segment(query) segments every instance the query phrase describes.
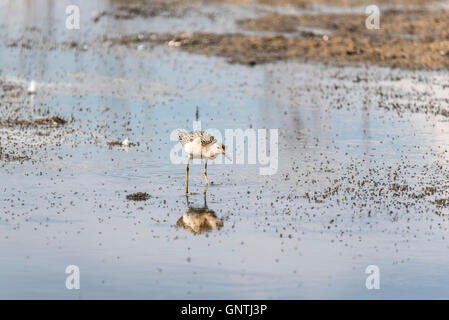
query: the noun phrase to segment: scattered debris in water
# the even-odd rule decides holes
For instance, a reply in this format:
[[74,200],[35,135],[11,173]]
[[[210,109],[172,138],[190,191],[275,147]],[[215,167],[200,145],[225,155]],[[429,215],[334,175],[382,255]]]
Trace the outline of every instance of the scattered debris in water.
[[436,199],[435,201],[435,204],[439,207],[445,207],[449,206],[449,198],[444,198],[440,199]]
[[111,10],[107,10],[96,12],[92,15],[92,20],[95,22],[99,22],[102,17],[111,17],[120,20],[125,20],[132,19],[136,17],[143,17],[145,18],[157,16],[174,17],[181,17],[189,10],[190,6],[184,1],[153,1],[149,2],[133,1],[128,1]]
[[0,147],[0,160],[5,161],[3,162],[21,161],[29,160],[31,159],[27,156],[21,156],[10,154],[5,152],[1,146]]
[[18,156],[10,154],[2,153],[0,149],[0,160],[3,161],[7,162],[18,161],[23,161],[30,160],[30,157],[26,156]]
[[49,126],[60,126],[65,125],[68,121],[65,119],[59,116],[52,116],[54,117],[44,118],[39,118],[32,120],[9,119],[4,120],[0,120],[0,126],[7,127],[26,127]]
[[107,142],[108,146],[112,147],[116,146],[127,147],[134,146],[138,146],[138,143],[129,142],[131,141],[127,138],[124,139],[126,140],[120,141],[115,141]]
[[127,201],[128,200],[135,201],[144,201],[148,200],[151,196],[148,193],[144,192],[138,192],[136,193],[130,194],[126,196]]

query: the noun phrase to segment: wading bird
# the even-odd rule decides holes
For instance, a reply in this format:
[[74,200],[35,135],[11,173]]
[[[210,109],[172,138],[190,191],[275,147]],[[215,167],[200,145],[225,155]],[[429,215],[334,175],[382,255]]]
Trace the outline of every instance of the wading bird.
[[189,169],[189,163],[191,159],[197,158],[201,159],[205,159],[204,176],[208,187],[209,181],[207,175],[207,159],[215,159],[218,155],[222,154],[226,156],[225,151],[225,145],[219,142],[211,135],[203,131],[199,131],[187,132],[179,129],[178,134],[180,142],[183,148],[188,155],[188,159],[186,167],[186,193],[188,193]]

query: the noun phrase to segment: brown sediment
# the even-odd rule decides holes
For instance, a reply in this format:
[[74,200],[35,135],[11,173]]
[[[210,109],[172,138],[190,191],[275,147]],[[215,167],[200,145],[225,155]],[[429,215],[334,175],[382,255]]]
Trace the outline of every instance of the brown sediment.
[[433,2],[429,0],[378,0],[374,4],[372,0],[228,0],[238,3],[258,3],[272,5],[284,5],[288,4],[301,5],[310,5],[319,4],[323,5],[344,6],[358,6],[376,4],[386,4],[397,5],[404,4],[423,5],[427,5]]
[[31,159],[27,156],[20,156],[4,152],[2,148],[0,146],[0,160],[5,162],[20,161],[30,160]]
[[[129,45],[144,42],[153,42],[151,41],[157,42],[160,38],[160,36],[154,33],[138,33],[140,34],[123,36],[116,38],[106,38],[103,40],[109,42],[112,44],[125,45]],[[165,37],[163,37],[163,39],[168,39]]]
[[114,6],[110,9],[96,13],[93,17],[94,22],[98,22],[104,17],[110,17],[114,19],[132,19],[137,17],[141,17],[145,18],[158,16],[175,17],[180,17],[184,15],[193,8],[192,5],[207,5],[221,3],[226,3],[240,5],[248,5],[261,4],[273,6],[286,5],[293,5],[303,7],[308,7],[314,5],[324,5],[344,7],[357,7],[371,5],[381,5],[385,4],[392,5],[413,5],[419,7],[424,7],[435,2],[431,0],[377,0],[375,4],[370,0],[154,0],[148,1],[129,0],[121,2],[119,5]]
[[54,117],[44,118],[40,118],[32,120],[9,119],[4,120],[0,120],[0,126],[5,127],[27,127],[50,126],[60,126],[66,124],[68,121],[59,116],[52,116]]
[[294,5],[301,6],[318,5],[343,6],[347,7],[378,4],[401,5],[406,5],[425,6],[436,1],[428,0],[378,0],[374,2],[371,0],[174,0],[175,3],[218,3],[229,3],[242,5],[261,4],[276,6],[277,5]]
[[112,147],[115,146],[123,146],[123,143],[120,141],[114,141],[110,142],[107,142],[108,146]]
[[296,32],[301,27],[321,28],[329,31],[323,39],[308,39],[295,43],[296,46],[303,47],[306,52],[296,50],[296,54],[305,58],[329,61],[357,61],[408,69],[443,68],[449,67],[449,11],[428,11],[421,9],[413,10],[389,10],[382,12],[380,30],[371,30],[366,28],[365,23],[366,15],[360,14],[329,14],[296,16],[275,14],[255,19],[245,19],[238,22],[242,28],[255,31]]
[[6,154],[0,153],[0,160],[4,161],[5,162],[22,161],[30,160],[31,158],[27,156],[18,156],[10,154]]
[[[449,67],[449,11],[429,10],[423,6],[414,8],[390,9],[381,12],[380,29],[368,29],[365,24],[367,16],[364,12],[340,14],[336,13],[322,14],[294,15],[271,14],[261,17],[236,21],[243,30],[283,33],[278,35],[251,35],[239,33],[218,34],[202,32],[163,35],[152,33],[144,33],[123,36],[106,40],[113,44],[128,45],[144,42],[163,44],[179,48],[187,52],[225,57],[231,62],[252,65],[280,60],[297,59],[331,62],[361,62],[407,69],[436,69]],[[175,6],[184,1],[178,0],[170,5]],[[420,4],[426,4],[430,1],[415,1]],[[361,1],[342,1],[353,4]],[[329,4],[333,2],[324,0],[320,2]],[[284,1],[288,3],[297,3],[294,1]],[[321,29],[314,32],[313,28]],[[301,1],[307,3],[311,1]]]
[[111,17],[115,19],[132,19],[136,17],[145,17],[143,18],[158,16],[164,16],[173,17],[182,16],[189,8],[188,4],[189,1],[174,0],[168,1],[158,0],[160,1],[145,1],[129,0],[110,10],[102,11],[94,15],[93,19],[96,23],[103,17]]
[[437,199],[433,202],[439,207],[448,207],[449,205],[449,198],[442,198],[441,199]]
[[194,33],[187,36],[175,35],[166,43],[171,46],[178,47],[188,52],[226,57],[232,62],[250,65],[297,58],[308,60],[331,62],[367,62],[384,66],[398,67],[410,69],[432,69],[449,67],[449,40],[429,39],[418,42],[407,39],[393,38],[385,39],[381,38],[330,36],[327,40],[317,37],[302,39],[280,36],[251,36],[240,34],[226,34]]
[[378,107],[383,109],[395,111],[399,114],[402,114],[403,112],[420,113],[428,114],[437,116],[441,116],[447,118],[449,117],[449,111],[437,103],[431,103],[423,105],[422,104],[418,104],[414,102],[408,102],[406,103],[392,103],[388,104],[378,103]]
[[23,92],[24,88],[19,85],[5,81],[0,79],[0,99],[9,98],[18,98]]
[[111,141],[106,144],[110,147],[122,147],[126,146],[128,147],[133,146],[137,146],[140,144],[138,143],[129,142],[129,143],[125,145],[122,141]]
[[127,201],[128,200],[137,201],[144,201],[148,200],[151,196],[148,193],[144,192],[138,192],[136,193],[130,194],[126,196]]
[[390,9],[381,12],[380,23],[380,29],[371,29],[366,28],[365,21],[367,17],[364,13],[338,14],[285,15],[277,14],[272,14],[258,18],[237,20],[237,23],[244,29],[254,31],[295,32],[301,27],[308,27],[324,29],[328,31],[328,35],[363,36],[387,38],[392,37],[402,38],[407,37],[415,38],[430,37],[437,39],[448,39],[449,35],[449,11],[430,11],[423,9]]
[[[364,62],[386,66],[410,69],[433,69],[449,67],[449,13],[445,11],[428,11],[421,9],[411,10],[388,10],[382,13],[381,28],[372,30],[365,28],[365,14],[342,14],[308,15],[299,16],[272,14],[261,18],[240,20],[238,24],[246,30],[291,33],[297,32],[299,37],[289,37],[282,35],[247,35],[241,34],[183,33],[172,35],[167,39],[153,35],[149,36],[140,36],[142,40],[166,43],[170,46],[177,47],[188,52],[227,57],[230,61],[249,65],[296,58],[328,62]],[[299,27],[319,28],[329,31],[324,37],[310,32],[298,31]],[[132,37],[126,37],[124,41],[132,40]]]

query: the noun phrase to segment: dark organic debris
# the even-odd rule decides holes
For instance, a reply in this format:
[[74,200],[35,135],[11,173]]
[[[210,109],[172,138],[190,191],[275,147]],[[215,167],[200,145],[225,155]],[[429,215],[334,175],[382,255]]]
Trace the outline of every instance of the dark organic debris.
[[130,194],[126,196],[127,201],[128,200],[135,201],[144,201],[148,200],[151,196],[148,193],[144,192],[138,192],[136,193]]
[[53,126],[57,127],[58,126],[65,125],[68,121],[63,118],[59,116],[52,116],[54,117],[44,118],[40,118],[32,120],[9,119],[4,120],[0,120],[0,126],[7,127],[26,127],[49,126]]
[[440,199],[436,199],[434,203],[439,207],[448,207],[449,205],[449,198],[442,198]]
[[22,86],[19,85],[14,83],[6,82],[0,79],[0,99],[11,98],[18,98],[24,90]]
[[389,111],[395,111],[399,115],[403,114],[404,112],[419,113],[431,114],[437,116],[441,116],[446,118],[449,117],[449,111],[447,108],[447,104],[438,104],[437,102],[433,103],[425,104],[424,105],[413,101],[410,101],[406,103],[400,103],[396,102],[388,104],[380,103],[379,102],[378,107]]
[[5,161],[3,162],[20,161],[30,160],[31,159],[27,156],[19,156],[11,154],[4,152],[2,148],[0,146],[0,160]]
[[152,1],[148,3],[140,1],[128,1],[114,8],[96,13],[93,17],[93,22],[99,22],[102,17],[110,17],[119,20],[123,20],[132,19],[137,17],[141,17],[145,18],[157,16],[179,17],[185,14],[190,7],[183,1]]
[[135,143],[131,142],[124,140],[126,141],[113,141],[107,142],[107,145],[112,148],[113,147],[132,147],[140,145],[138,144],[140,143]]

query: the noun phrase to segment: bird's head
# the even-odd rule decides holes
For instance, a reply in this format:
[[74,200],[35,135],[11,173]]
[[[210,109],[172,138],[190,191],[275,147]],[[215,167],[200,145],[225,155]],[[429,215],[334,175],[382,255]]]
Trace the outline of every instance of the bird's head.
[[214,144],[215,149],[214,147],[214,152],[218,154],[225,154],[225,145],[224,145],[221,143],[218,142]]
[[214,144],[213,152],[217,155],[222,154],[229,159],[230,159],[226,154],[226,146],[223,144],[218,142]]

